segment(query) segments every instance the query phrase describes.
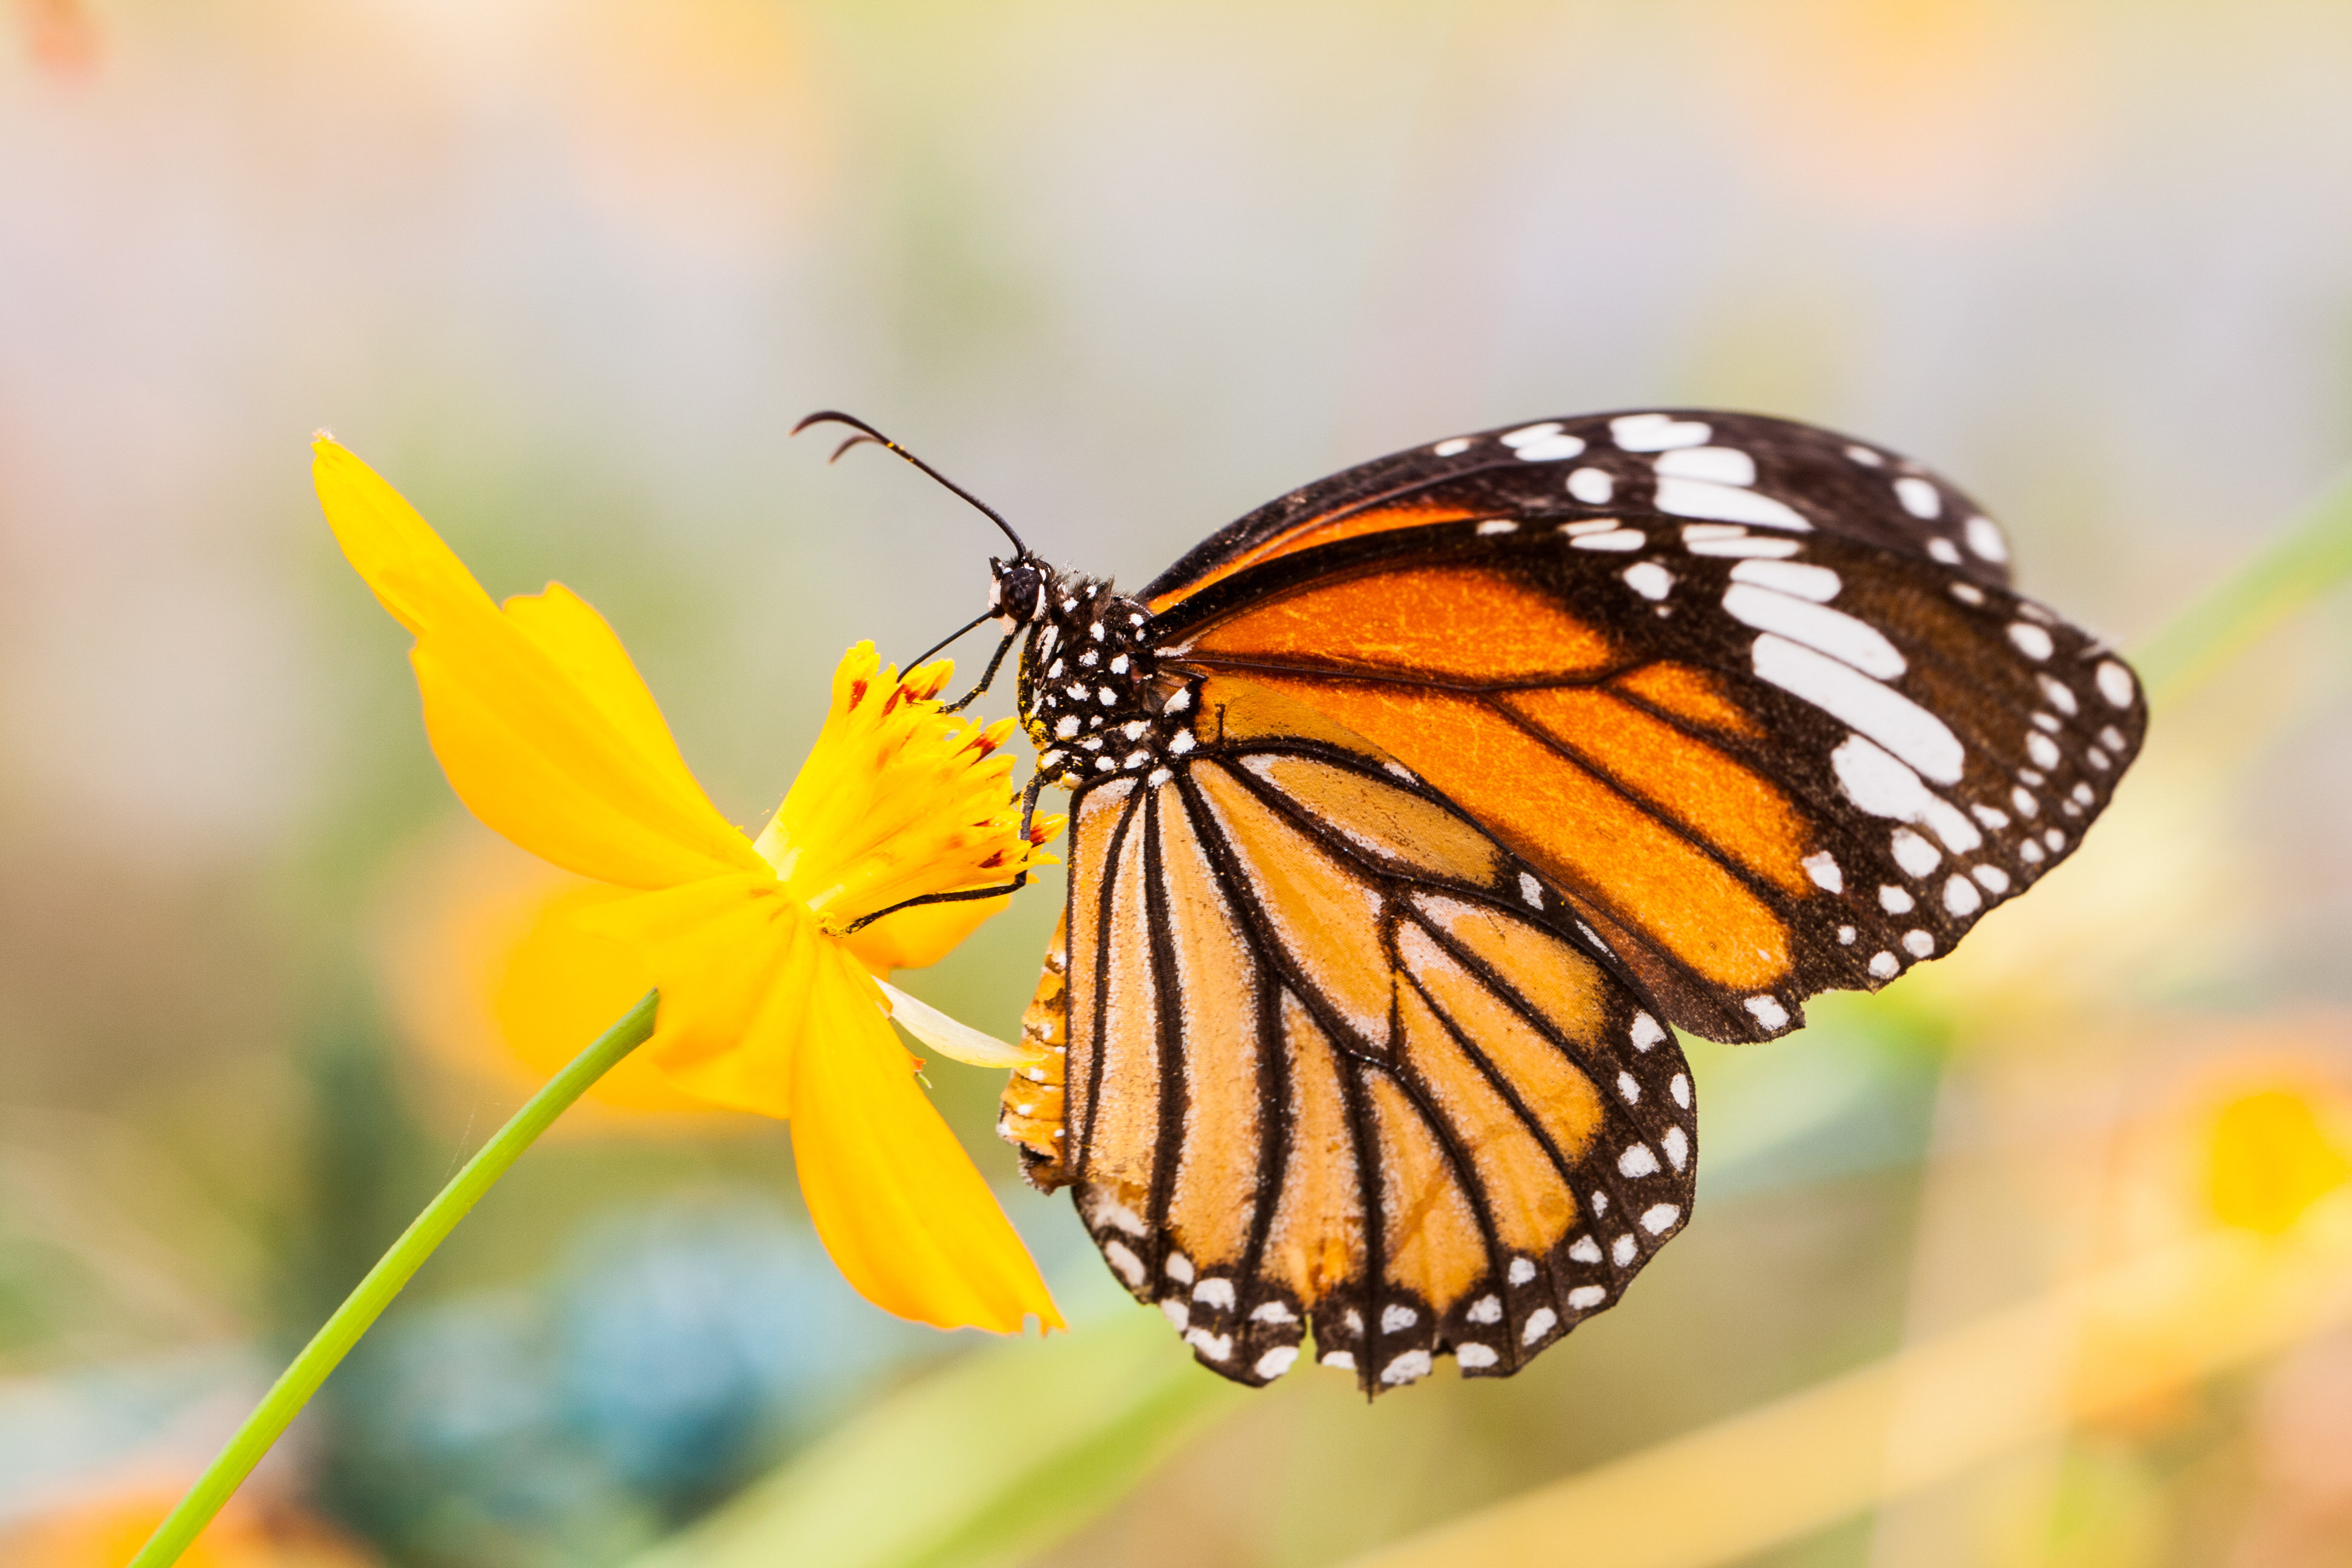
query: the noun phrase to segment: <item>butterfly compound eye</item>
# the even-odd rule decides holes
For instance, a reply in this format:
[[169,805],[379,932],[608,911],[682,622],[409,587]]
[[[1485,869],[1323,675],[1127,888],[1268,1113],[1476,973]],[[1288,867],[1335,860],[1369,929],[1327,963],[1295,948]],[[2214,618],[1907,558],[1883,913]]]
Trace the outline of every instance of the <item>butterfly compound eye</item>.
[[1017,561],[1008,565],[992,562],[993,574],[991,589],[991,608],[1013,626],[1025,625],[1035,619],[1042,602],[1043,574],[1035,567]]

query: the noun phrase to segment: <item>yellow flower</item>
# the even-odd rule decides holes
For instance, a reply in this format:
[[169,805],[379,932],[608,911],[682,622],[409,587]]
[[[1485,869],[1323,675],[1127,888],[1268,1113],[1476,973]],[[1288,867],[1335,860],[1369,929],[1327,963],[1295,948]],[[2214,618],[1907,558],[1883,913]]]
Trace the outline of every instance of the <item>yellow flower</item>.
[[526,849],[578,874],[637,891],[583,910],[581,925],[635,950],[661,992],[658,1028],[643,1050],[673,1083],[702,1100],[792,1121],[796,1169],[812,1219],[838,1268],[864,1295],[891,1311],[935,1325],[1018,1331],[1030,1312],[1052,1328],[1062,1319],[993,1195],[920,1089],[887,1016],[942,1053],[992,1067],[1020,1065],[1027,1056],[944,1017],[878,979],[872,971],[936,960],[1003,901],[971,900],[908,909],[852,933],[858,921],[916,896],[1000,885],[1036,863],[1058,820],[1023,836],[999,745],[1013,728],[950,721],[934,700],[951,670],[944,661],[899,676],[862,643],[842,659],[819,742],[757,842],[723,818],[694,779],[619,639],[591,606],[560,584],[497,605],[414,509],[352,454],[323,436],[314,442],[314,483],[344,552],[381,602],[417,639],[412,653],[430,742],[457,794],[483,822]]

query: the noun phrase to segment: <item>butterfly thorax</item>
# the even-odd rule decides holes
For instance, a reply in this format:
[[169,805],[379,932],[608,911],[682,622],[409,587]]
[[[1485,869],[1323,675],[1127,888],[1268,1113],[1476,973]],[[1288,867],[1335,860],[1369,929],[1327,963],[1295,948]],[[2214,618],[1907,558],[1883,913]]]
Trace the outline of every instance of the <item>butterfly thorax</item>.
[[1177,717],[1189,704],[1185,692],[1164,696],[1157,678],[1157,664],[1144,634],[1151,615],[1141,603],[1116,593],[1109,582],[1068,572],[1047,576],[1019,667],[1019,714],[1039,752],[1038,773],[1049,782],[1071,787],[1089,777],[1158,772],[1192,745],[1189,726]]

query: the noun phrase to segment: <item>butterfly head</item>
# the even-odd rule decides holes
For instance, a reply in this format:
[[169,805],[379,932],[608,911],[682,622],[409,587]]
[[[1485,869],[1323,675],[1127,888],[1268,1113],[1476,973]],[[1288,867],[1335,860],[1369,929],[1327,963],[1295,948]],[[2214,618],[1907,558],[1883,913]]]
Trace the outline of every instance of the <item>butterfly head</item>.
[[1024,552],[1009,561],[991,557],[992,580],[989,594],[989,608],[995,621],[1010,634],[1036,622],[1044,612],[1055,572],[1043,562]]

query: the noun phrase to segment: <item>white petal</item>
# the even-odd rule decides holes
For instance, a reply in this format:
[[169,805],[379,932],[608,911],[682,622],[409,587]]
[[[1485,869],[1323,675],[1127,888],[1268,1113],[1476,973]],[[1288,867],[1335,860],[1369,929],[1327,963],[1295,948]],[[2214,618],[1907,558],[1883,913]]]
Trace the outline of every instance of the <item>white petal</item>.
[[1040,1048],[1007,1044],[961,1023],[885,981],[877,981],[890,1004],[890,1016],[919,1041],[942,1055],[971,1065],[986,1068],[1010,1068],[1043,1062],[1048,1054]]

